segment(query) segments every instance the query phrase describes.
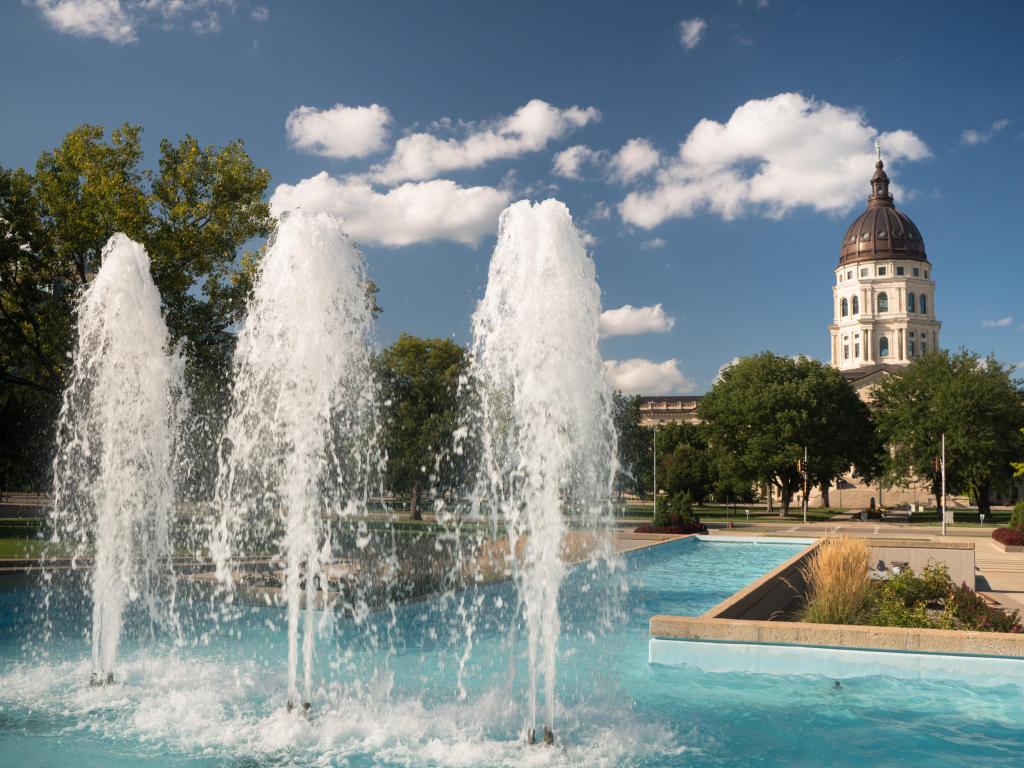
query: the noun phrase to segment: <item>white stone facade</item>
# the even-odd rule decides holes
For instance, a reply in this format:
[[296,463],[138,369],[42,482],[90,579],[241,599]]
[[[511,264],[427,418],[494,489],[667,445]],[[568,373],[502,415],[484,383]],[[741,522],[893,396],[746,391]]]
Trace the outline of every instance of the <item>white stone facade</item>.
[[831,338],[831,364],[840,370],[851,370],[879,364],[904,365],[928,352],[940,349],[940,321],[936,320],[935,287],[931,265],[928,261],[891,259],[851,262],[835,269],[834,300],[834,321],[829,327]]

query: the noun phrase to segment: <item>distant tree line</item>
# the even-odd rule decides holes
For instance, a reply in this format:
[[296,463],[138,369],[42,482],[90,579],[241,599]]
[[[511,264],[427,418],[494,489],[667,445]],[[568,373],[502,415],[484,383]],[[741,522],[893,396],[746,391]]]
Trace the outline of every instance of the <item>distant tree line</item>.
[[[726,369],[699,405],[700,424],[667,424],[657,429],[658,491],[672,497],[685,491],[695,502],[745,500],[763,489],[774,488],[784,516],[804,480],[799,464],[806,448],[808,484],[821,489],[823,506],[829,506],[829,489],[849,472],[866,482],[881,481],[891,486],[923,480],[938,498],[942,476],[937,461],[945,434],[948,493],[972,497],[981,512],[989,512],[992,493],[1010,491],[1015,473],[1024,477],[1024,412],[1024,383],[1014,377],[1012,368],[964,350],[956,353],[941,351],[919,358],[898,374],[885,376],[870,396],[870,408],[835,369],[812,359],[783,357],[768,352],[745,358]],[[640,425],[639,397],[616,395],[616,414],[620,435],[621,490],[643,496],[652,493],[652,431]]]

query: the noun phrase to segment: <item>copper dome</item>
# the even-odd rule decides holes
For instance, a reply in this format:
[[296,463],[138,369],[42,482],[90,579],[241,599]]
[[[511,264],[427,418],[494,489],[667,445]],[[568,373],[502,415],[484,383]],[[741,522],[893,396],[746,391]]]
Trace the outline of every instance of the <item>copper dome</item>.
[[922,235],[909,217],[895,208],[889,189],[889,180],[879,158],[871,183],[871,194],[868,200],[868,208],[852,222],[842,241],[839,262],[840,266],[860,261],[894,258],[927,261]]

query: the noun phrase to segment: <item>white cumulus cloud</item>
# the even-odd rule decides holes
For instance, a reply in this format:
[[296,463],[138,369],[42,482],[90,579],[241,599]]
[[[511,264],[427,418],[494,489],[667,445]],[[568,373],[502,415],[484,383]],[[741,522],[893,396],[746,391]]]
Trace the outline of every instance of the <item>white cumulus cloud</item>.
[[650,141],[640,138],[634,138],[627,141],[612,157],[610,164],[610,170],[613,177],[621,181],[630,182],[653,171],[660,164],[660,154]]
[[499,214],[510,201],[510,193],[487,186],[462,187],[450,180],[441,179],[402,185],[380,193],[365,178],[354,176],[336,178],[322,172],[293,185],[281,184],[274,190],[270,203],[275,216],[290,210],[325,211],[344,218],[346,231],[358,242],[395,247],[436,240],[449,240],[473,246],[483,237],[496,231]]
[[645,250],[651,250],[663,248],[667,243],[667,241],[659,237],[654,238],[641,242],[640,247]]
[[[57,31],[82,37],[93,37],[120,44],[137,42],[140,27],[147,25],[168,29],[187,26],[199,35],[218,33],[222,27],[221,11],[234,18],[238,13],[238,0],[23,0],[28,4],[35,5],[41,12],[45,21]],[[270,14],[265,6],[257,5],[251,10],[250,17],[258,22],[266,21]]]
[[600,119],[600,113],[596,108],[574,106],[562,109],[535,98],[510,115],[486,123],[465,125],[466,135],[460,138],[441,138],[430,133],[415,133],[398,140],[388,161],[372,170],[375,179],[384,183],[432,178],[441,173],[455,170],[477,168],[496,160],[516,157],[522,154],[543,149],[552,141],[561,138],[570,132]]
[[1012,316],[1007,316],[1002,318],[991,320],[987,319],[982,322],[982,327],[1007,327],[1013,324],[1013,320]]
[[990,128],[982,130],[976,129],[966,129],[962,131],[961,138],[961,143],[968,145],[976,145],[986,143],[997,134],[1010,125],[1011,121],[1008,117],[995,121]]
[[703,18],[698,17],[690,19],[683,20],[679,23],[680,41],[687,50],[693,49],[700,41],[707,29],[707,23]]
[[891,166],[903,161],[917,161],[931,156],[929,148],[917,135],[905,129],[879,134],[858,110],[847,109],[795,93],[784,93],[765,99],[750,100],[735,110],[726,123],[703,118],[681,144],[677,154],[656,173],[653,188],[631,192],[619,205],[620,216],[628,223],[650,229],[671,218],[690,216],[707,209],[729,220],[752,212],[779,218],[797,206],[808,206],[823,212],[843,212],[866,197],[874,159],[872,148],[875,137],[881,142],[884,158]]
[[95,37],[119,44],[136,42],[137,38],[135,23],[118,0],[36,0],[35,4],[42,13],[44,19],[57,31],[82,37]]
[[687,394],[695,392],[696,384],[679,370],[679,360],[671,359],[660,363],[642,358],[633,358],[624,361],[609,360],[604,362],[606,377],[610,386],[614,389],[625,393],[654,395]]
[[298,106],[288,116],[286,122],[286,132],[291,145],[301,150],[336,159],[364,157],[384,149],[387,145],[388,129],[391,118],[388,109],[377,104],[366,106],[346,106],[339,103],[328,109],[321,110],[314,107]]
[[565,178],[577,180],[581,178],[581,173],[584,166],[590,164],[595,164],[601,160],[603,153],[599,151],[595,151],[584,145],[574,145],[556,154],[553,163],[552,171],[555,175]]
[[637,307],[627,304],[619,308],[606,310],[601,314],[599,322],[599,329],[602,336],[616,336],[637,335],[649,333],[662,333],[670,331],[674,326],[676,321],[674,317],[668,315],[660,303],[655,305]]

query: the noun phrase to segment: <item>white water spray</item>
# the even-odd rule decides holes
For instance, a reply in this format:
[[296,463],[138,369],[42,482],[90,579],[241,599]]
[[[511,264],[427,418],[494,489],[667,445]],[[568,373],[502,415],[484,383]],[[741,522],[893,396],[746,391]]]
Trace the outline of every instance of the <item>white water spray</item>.
[[92,636],[93,678],[100,683],[112,680],[125,609],[130,601],[141,596],[154,623],[173,623],[174,592],[169,531],[174,499],[172,473],[177,419],[175,409],[181,388],[182,359],[169,351],[170,339],[161,312],[160,296],[150,274],[150,262],[144,247],[122,234],[115,234],[103,249],[101,268],[82,296],[78,309],[78,338],[70,380],[65,392],[58,425],[58,447],[54,465],[53,544],[74,548],[73,568],[91,558]]
[[233,558],[241,556],[270,558],[280,552],[284,554],[284,584],[288,621],[288,702],[298,704],[299,622],[302,617],[303,702],[312,700],[315,615],[320,586],[326,589],[326,566],[331,556],[330,515],[365,513],[367,476],[377,468],[372,430],[375,396],[370,370],[372,315],[366,292],[367,280],[361,255],[333,216],[296,212],[282,220],[264,258],[236,351],[232,410],[225,431],[216,493],[220,514],[211,545],[219,579],[230,587],[234,581]]
[[573,519],[597,538],[600,554],[610,551],[608,502],[615,470],[615,436],[610,414],[611,399],[598,346],[598,324],[601,306],[594,266],[566,207],[555,199],[534,205],[522,200],[502,213],[498,242],[490,264],[487,290],[473,318],[472,374],[480,388],[485,483],[481,490],[492,511],[507,527],[510,550],[528,630],[529,687],[526,728],[536,727],[538,690],[543,683],[544,727],[554,728],[556,663],[560,630],[558,597],[565,570],[567,519]]

